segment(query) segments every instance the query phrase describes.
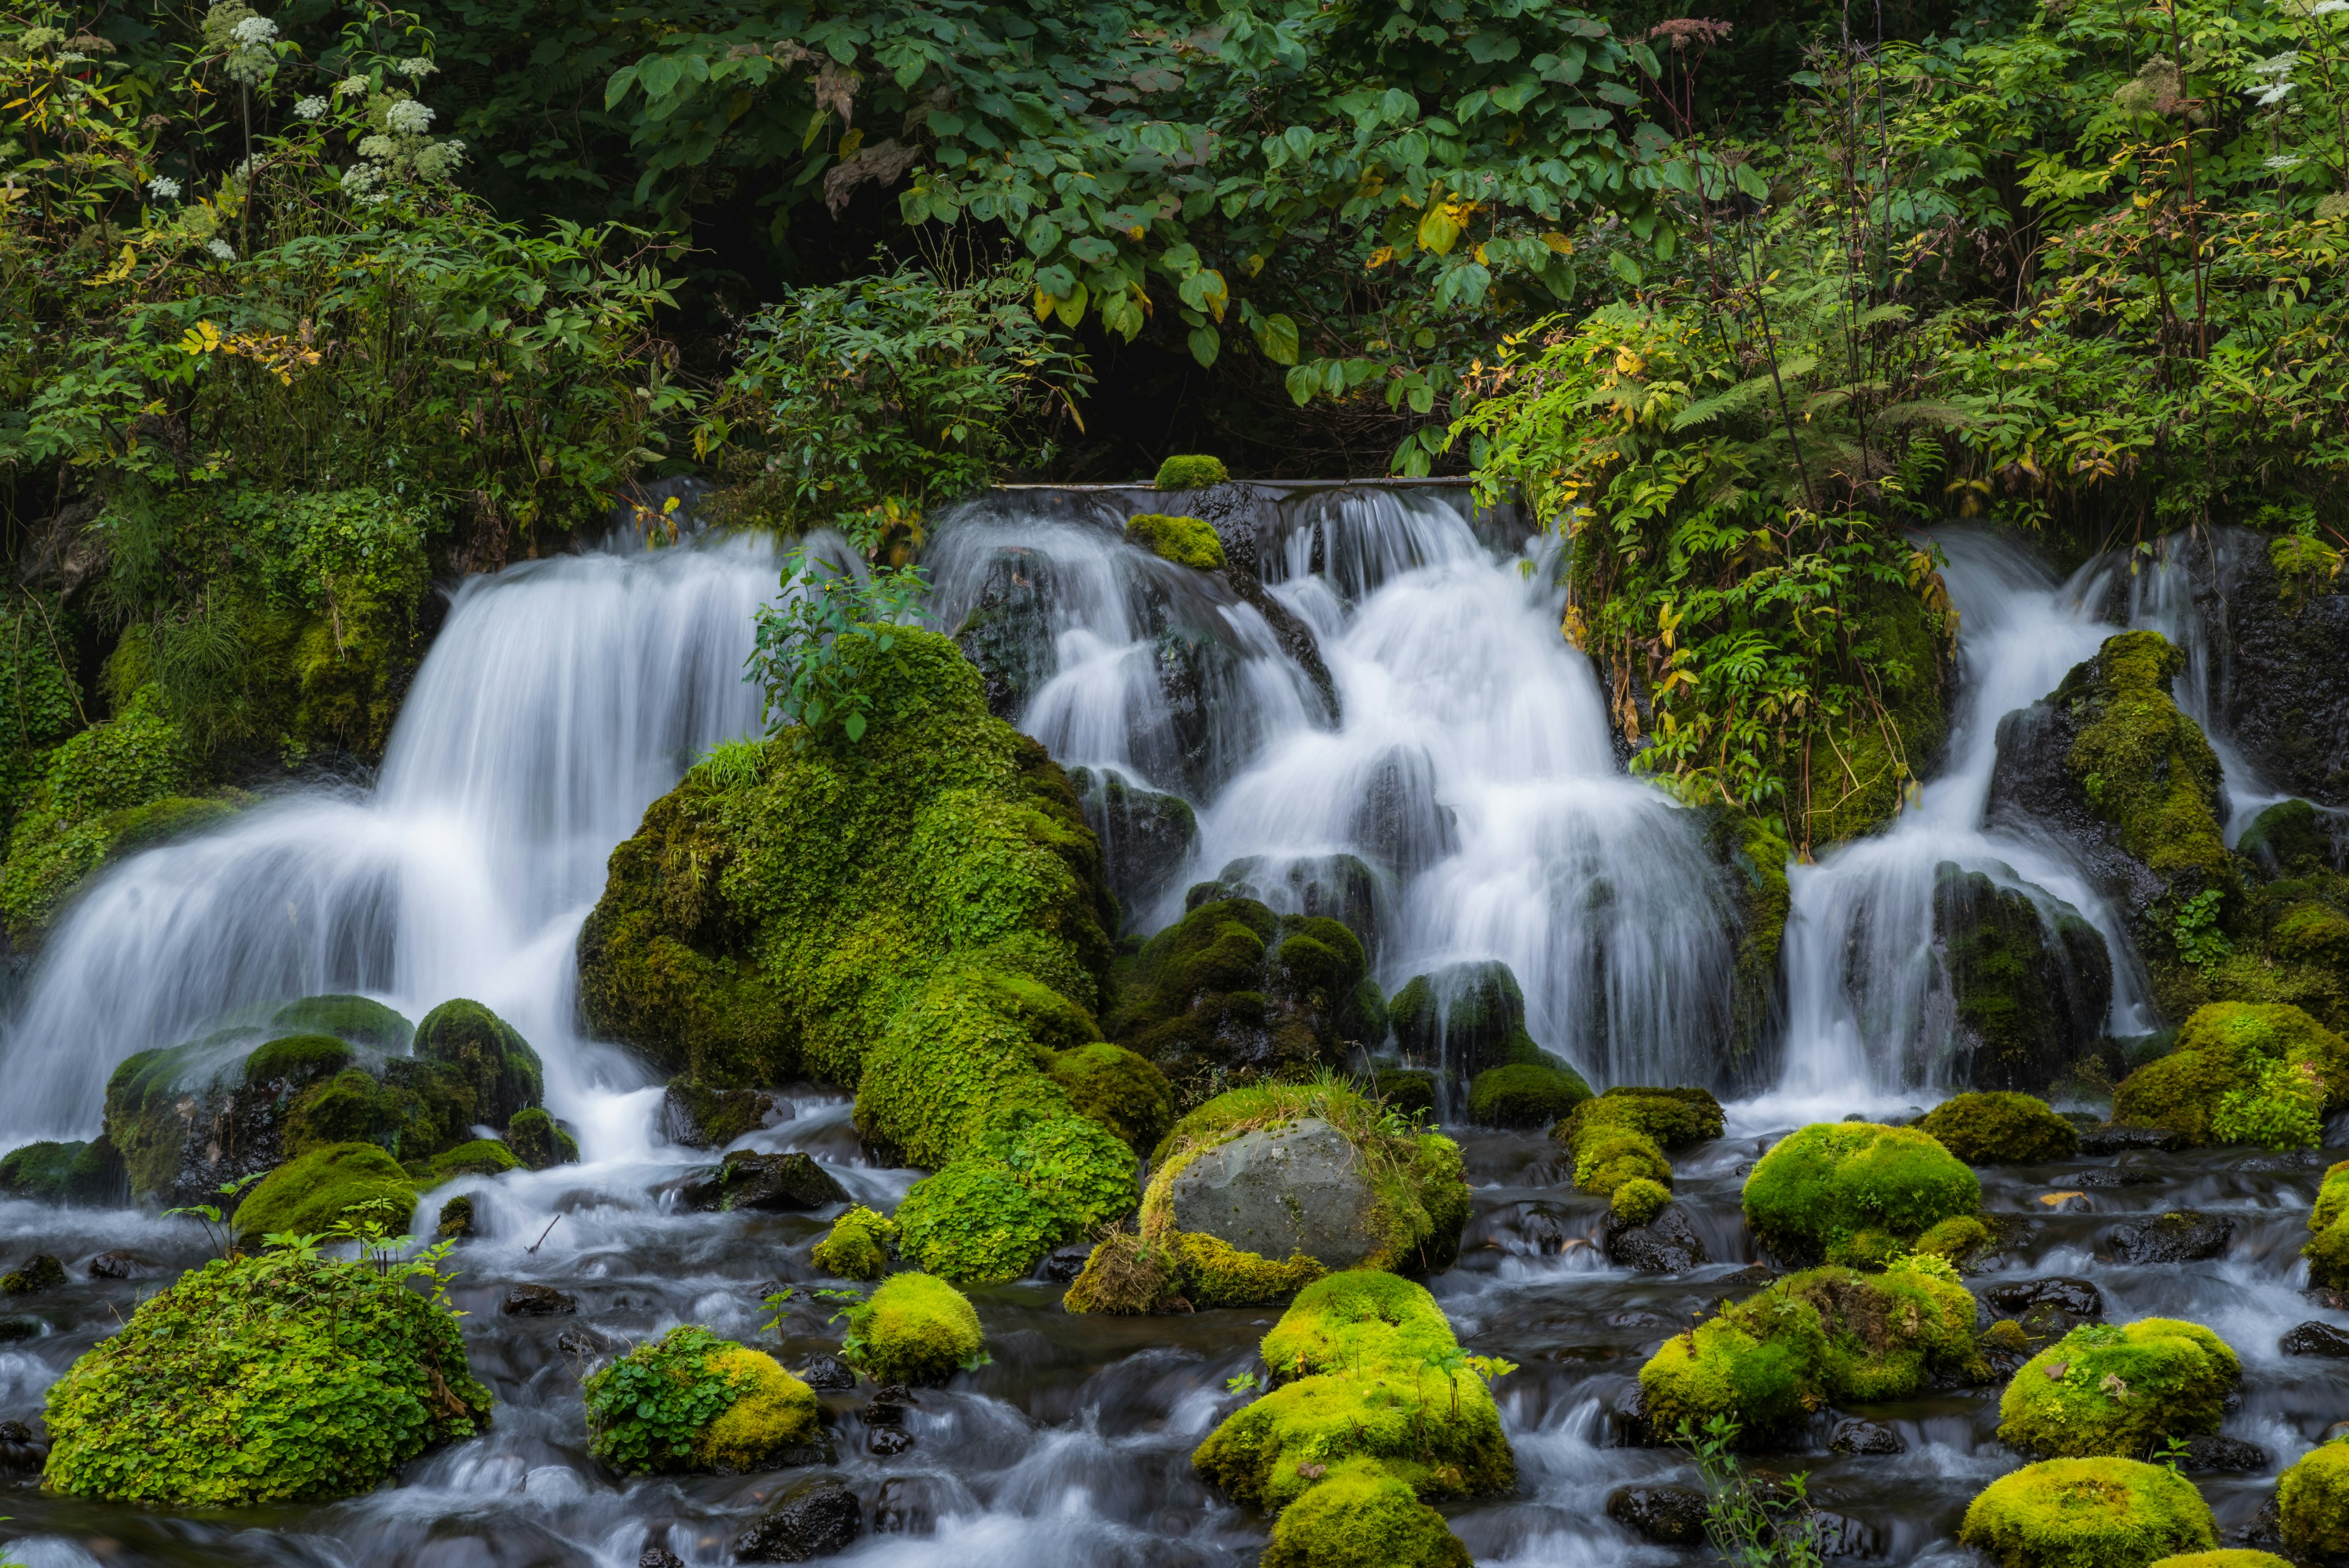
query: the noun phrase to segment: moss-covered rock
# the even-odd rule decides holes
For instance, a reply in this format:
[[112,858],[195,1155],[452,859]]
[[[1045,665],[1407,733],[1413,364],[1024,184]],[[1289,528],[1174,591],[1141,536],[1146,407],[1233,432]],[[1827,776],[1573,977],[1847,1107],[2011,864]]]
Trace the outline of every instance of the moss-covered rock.
[[243,1074],[245,1084],[297,1092],[323,1080],[331,1079],[354,1065],[357,1059],[353,1046],[333,1033],[316,1033],[288,1035],[263,1043],[245,1059]]
[[1498,1066],[1532,1064],[1562,1067],[1566,1064],[1541,1050],[1526,1028],[1526,1004],[1522,991],[1510,967],[1497,960],[1457,963],[1412,979],[1387,1003],[1388,1017],[1398,1046],[1411,1064],[1444,1074],[1464,1087],[1480,1073]]
[[1152,485],[1161,492],[1205,489],[1228,483],[1229,475],[1222,460],[1212,455],[1179,454],[1164,459]]
[[843,1344],[843,1355],[877,1383],[941,1384],[982,1355],[985,1336],[970,1301],[946,1281],[921,1272],[891,1275],[867,1300],[852,1308],[848,1315],[849,1337]]
[[[1321,855],[1244,857],[1226,862],[1213,880],[1193,884],[1185,894],[1186,911],[1206,903],[1234,898],[1255,899],[1273,908],[1339,920],[1358,938],[1375,969],[1385,930],[1392,919],[1393,879],[1361,856],[1350,852]],[[1383,996],[1380,998],[1377,1019],[1367,1022],[1368,1033],[1374,1037],[1385,1034]],[[1388,826],[1384,836],[1393,838],[1400,830]],[[1384,815],[1363,808],[1383,824]]]
[[2223,1549],[2193,1552],[2159,1558],[2150,1568],[2292,1568],[2286,1560],[2255,1549]]
[[1669,1189],[1673,1175],[1668,1154],[1721,1136],[1724,1124],[1720,1106],[1709,1091],[1698,1088],[1660,1088],[1619,1086],[1578,1106],[1551,1129],[1551,1137],[1572,1157],[1574,1183],[1581,1190],[1609,1199],[1629,1182],[1644,1181]]
[[1961,1080],[1983,1090],[2042,1090],[2072,1074],[2100,1041],[2112,994],[2112,961],[2102,935],[2070,905],[2036,888],[2002,886],[1986,874],[1944,861],[1935,869],[1934,934],[1953,1012],[1955,1070]]
[[440,1153],[429,1160],[413,1162],[405,1168],[419,1189],[428,1189],[465,1176],[495,1176],[524,1166],[507,1144],[497,1139],[477,1139]]
[[469,999],[455,999],[437,1006],[418,1024],[411,1049],[418,1059],[456,1068],[471,1088],[482,1121],[502,1127],[518,1113],[538,1106],[543,1094],[543,1072],[539,1057],[520,1034],[488,1008]]
[[1190,804],[1175,794],[1156,791],[1112,769],[1078,767],[1068,772],[1085,821],[1101,843],[1104,875],[1131,926],[1164,892],[1188,857],[1196,836],[1196,816]]
[[1048,1075],[1066,1091],[1076,1112],[1114,1132],[1139,1153],[1146,1153],[1163,1138],[1174,1122],[1173,1093],[1163,1072],[1127,1048],[1099,1041],[1054,1054]]
[[1851,644],[1873,647],[1872,669],[1880,683],[1880,706],[1855,707],[1842,725],[1831,724],[1807,752],[1803,795],[1791,821],[1802,848],[1812,855],[1833,844],[1875,831],[1899,814],[1912,784],[1928,774],[1947,737],[1955,621],[1941,606],[1928,602],[1919,585],[1877,582],[1859,587],[1847,596],[1847,635]]
[[1773,1251],[1790,1259],[1864,1257],[1878,1248],[1870,1234],[1904,1243],[1946,1220],[1974,1215],[1981,1207],[1981,1185],[1974,1173],[1926,1132],[1860,1122],[1806,1126],[1779,1141],[1756,1163],[1743,1189],[1743,1205],[1748,1224]]
[[242,1246],[254,1248],[270,1233],[327,1234],[347,1216],[372,1220],[392,1233],[405,1230],[417,1204],[418,1185],[387,1151],[371,1143],[344,1143],[317,1147],[277,1168],[246,1193],[232,1217]]
[[2036,1097],[2018,1093],[1991,1091],[1957,1095],[1934,1108],[1916,1125],[1965,1164],[2033,1163],[2069,1158],[2078,1153],[2079,1129]]
[[2339,868],[2340,852],[2329,822],[2306,800],[2290,798],[2263,809],[2240,835],[2235,850],[2268,878],[2304,877]]
[[2116,1087],[2114,1102],[2115,1123],[2168,1128],[2190,1145],[2251,1141],[2279,1149],[2313,1146],[2321,1137],[2323,1116],[2349,1106],[2349,1044],[2294,1006],[2220,1002],[2199,1008],[2185,1022],[2173,1050],[2137,1069]]
[[2349,1218],[2349,1160],[2330,1167],[2324,1176],[2308,1221],[2312,1236],[2301,1251],[2308,1262],[2310,1281],[2316,1286],[2335,1289],[2349,1289],[2349,1225],[2343,1222]]
[[2002,1398],[2000,1439],[2022,1451],[2044,1457],[2114,1456],[2142,1459],[2158,1453],[2166,1438],[2191,1438],[2218,1430],[2224,1400],[2240,1378],[2240,1366],[2231,1350],[2209,1328],[2178,1320],[2149,1318],[2124,1325],[2085,1324],[2074,1329],[2056,1344],[2040,1352],[2013,1378]]
[[1671,1189],[1660,1182],[1645,1178],[1634,1178],[1619,1184],[1610,1195],[1609,1207],[1612,1217],[1627,1225],[1646,1226],[1673,1200]]
[[533,1106],[515,1114],[508,1125],[505,1143],[523,1166],[533,1170],[543,1170],[561,1164],[577,1163],[581,1157],[575,1138],[543,1108]]
[[811,1260],[816,1267],[841,1278],[868,1281],[879,1280],[886,1271],[889,1246],[895,1239],[898,1228],[889,1218],[861,1205],[850,1208],[835,1220],[831,1231],[812,1248]]
[[1373,1092],[1379,1099],[1406,1117],[1417,1115],[1433,1116],[1438,1108],[1435,1075],[1423,1069],[1388,1069],[1377,1070],[1372,1082]]
[[779,1116],[773,1096],[748,1087],[714,1088],[683,1075],[671,1079],[665,1088],[660,1120],[663,1133],[671,1142],[700,1149],[721,1149],[749,1133],[769,1126]]
[[1913,1262],[1875,1276],[1835,1266],[1791,1275],[1668,1341],[1640,1371],[1640,1386],[1649,1416],[1660,1433],[1674,1434],[1684,1422],[1696,1431],[1715,1417],[1726,1417],[1754,1439],[1783,1430],[1831,1401],[1875,1402],[1914,1397],[1936,1380],[1984,1382],[1990,1375],[1974,1342],[1975,1301],[1947,1267]]
[[60,1205],[103,1206],[123,1202],[128,1195],[128,1178],[121,1158],[104,1136],[88,1142],[40,1142],[23,1146],[0,1158],[0,1196]]
[[1726,1091],[1755,1093],[1777,1082],[1784,1057],[1785,981],[1779,960],[1792,896],[1785,868],[1792,857],[1782,823],[1714,807],[1703,812],[1708,848],[1722,868],[1731,905],[1731,932],[1735,944],[1728,1022],[1728,1060],[1721,1081]]
[[1259,1568],[1469,1568],[1472,1559],[1464,1544],[1452,1534],[1443,1515],[1419,1501],[1412,1487],[1372,1459],[1350,1459],[1328,1468],[1320,1481],[1284,1510],[1274,1523],[1270,1542],[1259,1561]]
[[2189,1480],[2168,1467],[2123,1459],[2051,1459],[1997,1479],[1970,1504],[1960,1531],[1961,1540],[1989,1553],[2003,1568],[2138,1568],[2168,1555],[2215,1549],[2218,1541],[2211,1511]]
[[1477,1075],[1470,1087],[1468,1104],[1469,1120],[1481,1125],[1507,1127],[1537,1127],[1548,1126],[1593,1096],[1588,1084],[1571,1069],[1532,1064],[1491,1067]]
[[349,994],[324,994],[300,998],[281,1007],[270,1017],[270,1032],[280,1034],[327,1035],[381,1054],[398,1054],[409,1051],[416,1033],[415,1027],[394,1009],[367,998]]
[[583,1385],[593,1455],[623,1475],[701,1470],[737,1474],[831,1460],[830,1446],[821,1428],[819,1402],[812,1390],[764,1353],[722,1339],[698,1325],[681,1325],[593,1373]]
[[2349,1555],[2349,1445],[2336,1440],[2320,1445],[2286,1469],[2279,1480],[2276,1501],[2283,1545],[2297,1556],[2323,1560]]
[[138,1308],[127,1327],[91,1348],[47,1394],[47,1424],[53,1446],[44,1476],[48,1488],[76,1495],[174,1508],[215,1508],[333,1499],[369,1490],[428,1448],[471,1437],[490,1418],[491,1393],[471,1376],[455,1317],[424,1295],[367,1266],[276,1253],[214,1262],[190,1272]]
[[1174,564],[1200,571],[1220,571],[1226,564],[1224,548],[1213,526],[1195,517],[1144,514],[1130,517],[1124,528],[1126,541]]

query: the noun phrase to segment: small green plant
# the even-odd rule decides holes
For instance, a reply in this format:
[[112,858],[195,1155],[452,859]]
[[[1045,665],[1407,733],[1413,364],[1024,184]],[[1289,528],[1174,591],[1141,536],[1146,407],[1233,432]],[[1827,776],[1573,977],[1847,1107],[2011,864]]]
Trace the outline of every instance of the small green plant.
[[1262,1386],[1261,1381],[1254,1371],[1241,1373],[1226,1380],[1226,1391],[1235,1394],[1253,1393]]
[[2210,1123],[2213,1135],[2221,1142],[2254,1144],[2279,1151],[2315,1147],[2322,1139],[2325,1088],[2313,1064],[2272,1059],[2260,1063],[2256,1086],[2229,1090],[2222,1097]]
[[1698,1429],[1683,1420],[1675,1433],[1675,1443],[1688,1450],[1697,1466],[1707,1499],[1707,1533],[1723,1561],[1741,1568],[1818,1568],[1822,1563],[1810,1523],[1806,1473],[1794,1474],[1781,1488],[1762,1488],[1750,1478],[1733,1450],[1740,1428],[1726,1417],[1715,1417]]
[[2220,908],[2223,898],[2223,891],[2212,888],[2192,897],[2182,903],[2174,920],[2173,936],[2181,957],[2208,973],[2234,951],[2232,943],[2220,929]]
[[792,1302],[803,1293],[817,1301],[832,1303],[836,1307],[826,1319],[827,1324],[837,1323],[864,1300],[863,1292],[853,1288],[816,1288],[802,1293],[798,1287],[786,1285],[764,1297],[761,1303],[773,1314],[761,1327],[761,1333],[778,1334]]
[[2176,1473],[2182,1473],[2182,1465],[2191,1455],[2191,1445],[2189,1440],[2176,1436],[2166,1437],[2158,1451],[2152,1456],[2155,1462],[2164,1465]]
[[[224,1223],[222,1207],[216,1204],[203,1204],[170,1209],[163,1211],[163,1218],[193,1217],[202,1225],[216,1257],[225,1259],[233,1252],[234,1231]],[[233,1199],[246,1189],[263,1179],[267,1172],[255,1172],[242,1178],[220,1184],[216,1190],[223,1199]]]
[[844,642],[863,639],[876,652],[888,652],[895,640],[888,628],[919,618],[918,603],[928,589],[920,567],[875,567],[865,580],[838,565],[813,557],[803,545],[790,552],[782,576],[783,596],[757,611],[754,646],[745,679],[765,691],[762,715],[771,735],[797,726],[814,735],[835,730],[853,742],[862,739],[873,711],[873,695],[857,683],[854,666],[843,658]]
[[645,1473],[671,1467],[691,1453],[703,1432],[738,1400],[736,1383],[711,1363],[736,1346],[702,1327],[682,1324],[654,1343],[639,1347],[591,1376],[583,1386],[595,1456],[623,1473]]

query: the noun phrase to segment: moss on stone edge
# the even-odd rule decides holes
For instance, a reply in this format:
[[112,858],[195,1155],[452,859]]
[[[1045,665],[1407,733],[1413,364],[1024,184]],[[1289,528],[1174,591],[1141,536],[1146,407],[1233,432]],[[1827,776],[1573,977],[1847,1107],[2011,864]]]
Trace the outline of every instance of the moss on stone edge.
[[1490,1068],[1477,1075],[1471,1085],[1468,1099],[1469,1119],[1479,1125],[1506,1127],[1541,1127],[1551,1124],[1593,1096],[1588,1084],[1571,1069],[1533,1064],[1515,1064]]
[[2036,1097],[2018,1093],[1996,1091],[1957,1095],[1936,1107],[1917,1123],[1919,1129],[1931,1136],[1956,1158],[1971,1166],[2002,1163],[2032,1163],[2071,1158],[2079,1149],[2079,1130]]
[[1618,1087],[1580,1105],[1552,1128],[1551,1136],[1574,1159],[1574,1184],[1583,1191],[1609,1199],[1628,1182],[1647,1181],[1670,1190],[1673,1173],[1667,1151],[1682,1149],[1721,1135],[1724,1125],[1718,1101],[1705,1089],[1665,1088]]
[[1221,541],[1211,525],[1199,518],[1143,513],[1129,518],[1124,530],[1126,541],[1174,564],[1202,572],[1220,572],[1226,562]]
[[[1330,1275],[1304,1289],[1259,1347],[1278,1386],[1227,1417],[1192,1456],[1198,1474],[1244,1501],[1284,1511],[1273,1529],[1278,1562],[1339,1564],[1390,1561],[1346,1554],[1381,1538],[1419,1554],[1392,1562],[1457,1563],[1426,1535],[1425,1521],[1402,1509],[1399,1493],[1366,1481],[1382,1475],[1421,1500],[1505,1492],[1516,1484],[1515,1463],[1490,1391],[1475,1372],[1429,1370],[1430,1360],[1457,1353],[1457,1340],[1433,1299],[1423,1287],[1384,1272],[1355,1270]],[[1341,1488],[1330,1498],[1313,1501],[1333,1480]]]
[[406,1168],[420,1189],[430,1189],[464,1176],[493,1176],[522,1168],[523,1163],[502,1141],[484,1138],[473,1140],[441,1153],[426,1161],[411,1162]]
[[2168,1554],[2214,1549],[2218,1543],[2212,1512],[2190,1481],[2169,1468],[2125,1459],[2056,1459],[2025,1467],[1992,1481],[1969,1506],[1960,1533],[1961,1541],[1989,1552],[2004,1568],[2136,1568]]
[[1831,1401],[1873,1402],[1914,1397],[1937,1379],[1982,1382],[1989,1375],[1974,1342],[1975,1300],[1946,1267],[1911,1263],[1872,1277],[1836,1265],[1792,1275],[1669,1341],[1643,1367],[1639,1377],[1648,1413],[1660,1433],[1673,1434],[1683,1422],[1700,1431],[1714,1417],[1727,1417],[1754,1439],[1784,1430]]
[[976,1313],[968,1300],[947,1282],[924,1273],[911,1272],[891,1276],[864,1302],[850,1310],[843,1355],[877,1383],[942,1384],[981,1355],[984,1336]]
[[353,1208],[371,1207],[367,1214],[395,1234],[406,1229],[418,1199],[418,1188],[407,1171],[383,1149],[370,1143],[342,1143],[317,1147],[277,1168],[246,1193],[232,1218],[242,1247],[256,1248],[267,1233],[326,1234]]
[[2283,1472],[2278,1484],[2277,1503],[2284,1547],[2298,1556],[2323,1559],[2349,1554],[2349,1446],[2336,1440],[2318,1446]]
[[593,1455],[623,1475],[703,1470],[727,1474],[746,1473],[804,1460],[826,1448],[814,1392],[764,1353],[723,1339],[698,1325],[680,1325],[590,1375],[583,1387]]
[[1203,489],[1228,482],[1228,472],[1222,460],[1211,455],[1182,454],[1170,456],[1164,461],[1154,481],[1154,488],[1162,491],[1179,491]]
[[1904,1243],[1946,1220],[1979,1212],[1981,1186],[1974,1173],[1924,1131],[1862,1123],[1808,1125],[1779,1141],[1756,1163],[1743,1189],[1744,1211],[1755,1234],[1777,1255],[1794,1260],[1861,1258],[1885,1251],[1884,1241]]
[[419,1060],[442,1064],[460,1072],[472,1089],[481,1118],[501,1128],[520,1112],[541,1104],[544,1074],[539,1057],[517,1031],[488,1008],[469,999],[453,999],[438,1005],[417,1025],[411,1054]]
[[865,1281],[879,1280],[886,1271],[889,1244],[896,1238],[897,1227],[890,1219],[861,1205],[850,1208],[835,1220],[830,1232],[812,1246],[810,1261],[820,1269],[837,1277]]
[[2349,1290],[2349,1225],[2343,1222],[2349,1214],[2349,1160],[2328,1168],[2307,1222],[2313,1237],[2302,1246],[2302,1254],[2308,1261],[2311,1283],[2322,1287]]
[[1056,1053],[1051,1061],[1048,1075],[1066,1091],[1076,1112],[1116,1133],[1139,1153],[1146,1153],[1164,1137],[1174,1120],[1174,1096],[1163,1072],[1123,1046],[1096,1041]]
[[581,1158],[579,1147],[573,1137],[543,1108],[534,1106],[515,1114],[508,1124],[505,1141],[522,1165],[533,1170],[543,1170],[557,1165],[578,1163]]
[[409,1052],[417,1030],[401,1014],[386,1005],[358,995],[330,993],[300,998],[279,1008],[272,1016],[269,1028],[274,1033],[328,1035],[382,1053],[397,1054]]
[[0,1158],[0,1197],[18,1198],[60,1205],[104,1206],[119,1203],[125,1195],[125,1174],[121,1158],[104,1136],[88,1142],[41,1142],[22,1146]]
[[79,1495],[181,1509],[336,1499],[369,1490],[426,1449],[471,1437],[488,1421],[492,1397],[471,1375],[456,1318],[423,1295],[360,1264],[279,1254],[216,1261],[189,1273],[138,1308],[129,1325],[86,1354],[47,1394],[47,1424],[53,1445],[44,1477],[50,1489]]
[[2085,1324],[2041,1352],[2014,1376],[2002,1397],[2000,1439],[2021,1451],[2045,1457],[2112,1456],[2144,1459],[2158,1452],[2168,1437],[2192,1438],[2219,1430],[2224,1398],[2240,1379],[2240,1365],[2230,1348],[2207,1327],[2177,1320],[2150,1318],[2123,1325]]
[[[2254,1135],[2265,1125],[2299,1123],[2293,1135],[2315,1142],[2307,1122],[2349,1106],[2349,1044],[2293,1005],[2218,1002],[2198,1009],[2186,1020],[2174,1051],[2137,1069],[2116,1089],[2113,1117],[2116,1124],[2165,1127],[2195,1146],[2224,1141],[2228,1133]],[[2292,1069],[2309,1102],[2299,1117],[2261,1115],[2278,1096],[2273,1068]]]
[[1470,1568],[1472,1557],[1438,1511],[1420,1501],[1411,1487],[1371,1459],[1350,1459],[1328,1467],[1322,1480],[1282,1511],[1274,1523],[1270,1542],[1259,1561],[1259,1568]]
[[1673,1200],[1671,1191],[1661,1184],[1644,1178],[1634,1178],[1616,1187],[1610,1197],[1610,1211],[1616,1219],[1633,1225],[1645,1225],[1659,1214]]

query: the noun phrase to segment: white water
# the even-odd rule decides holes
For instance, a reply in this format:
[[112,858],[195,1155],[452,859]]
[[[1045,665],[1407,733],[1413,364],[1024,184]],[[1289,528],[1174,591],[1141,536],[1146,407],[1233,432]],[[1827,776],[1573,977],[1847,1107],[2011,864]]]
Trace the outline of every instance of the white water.
[[466,580],[401,711],[375,790],[306,790],[254,809],[219,833],[139,855],[100,877],[51,934],[5,1042],[6,1105],[0,1106],[0,1143],[95,1136],[109,1073],[129,1054],[184,1039],[197,1024],[228,1009],[336,990],[370,993],[415,1019],[443,1000],[470,995],[510,1019],[546,1060],[550,1109],[578,1124],[591,1158],[643,1146],[643,1117],[614,1115],[590,1079],[635,1080],[618,1055],[574,1038],[574,940],[603,887],[607,855],[703,750],[757,728],[759,695],[741,680],[755,606],[776,589],[775,552],[763,541],[743,539],[705,546],[556,557]]

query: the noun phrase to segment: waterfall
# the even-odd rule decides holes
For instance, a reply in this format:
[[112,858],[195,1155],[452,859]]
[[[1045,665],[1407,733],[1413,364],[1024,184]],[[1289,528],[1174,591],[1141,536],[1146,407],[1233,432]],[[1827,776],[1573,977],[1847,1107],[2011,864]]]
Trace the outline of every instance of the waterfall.
[[102,874],[50,933],[4,1043],[10,1096],[0,1115],[0,1143],[95,1135],[111,1068],[136,1051],[179,1042],[204,1021],[232,1010],[319,992],[365,992],[415,1017],[443,1000],[471,995],[510,1019],[546,1058],[550,1107],[562,1116],[584,1111],[585,1073],[628,1074],[615,1054],[590,1051],[574,1038],[574,938],[603,888],[607,855],[709,745],[756,729],[760,697],[741,680],[755,607],[776,589],[772,545],[750,537],[650,551],[633,548],[555,557],[465,580],[402,708],[375,789],[302,789],[252,810],[212,835],[140,853]]

